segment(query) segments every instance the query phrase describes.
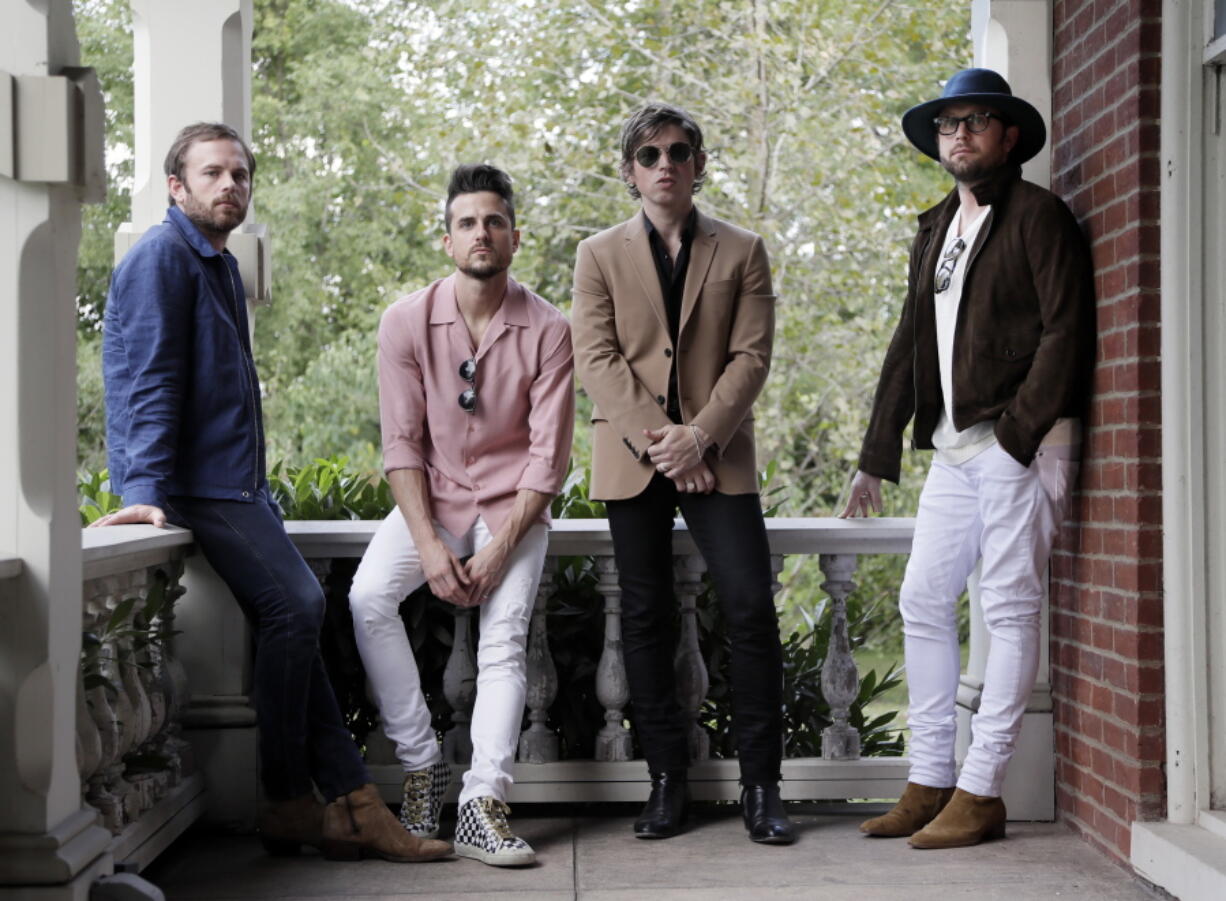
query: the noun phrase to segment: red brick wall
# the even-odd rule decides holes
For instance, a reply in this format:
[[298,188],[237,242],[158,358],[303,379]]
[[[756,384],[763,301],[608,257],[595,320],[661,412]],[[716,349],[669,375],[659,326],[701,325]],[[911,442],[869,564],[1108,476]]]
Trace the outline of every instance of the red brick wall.
[[1096,275],[1099,339],[1094,396],[1073,526],[1064,528],[1053,560],[1051,651],[1057,751],[1057,816],[1107,853],[1127,861],[1132,820],[1158,818],[1164,814],[1164,764],[1161,571],[1161,505],[1159,317],[1159,162],[1160,0],[1055,0],[1053,23],[1053,189],[1066,199],[1091,239]]

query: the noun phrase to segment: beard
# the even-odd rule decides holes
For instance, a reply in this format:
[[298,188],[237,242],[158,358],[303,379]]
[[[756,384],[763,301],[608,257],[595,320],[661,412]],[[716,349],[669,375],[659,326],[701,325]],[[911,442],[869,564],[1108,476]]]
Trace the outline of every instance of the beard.
[[986,159],[982,154],[978,156],[964,156],[956,160],[950,159],[942,156],[940,162],[943,168],[954,177],[958,183],[971,185],[978,184],[991,176],[1004,165],[1004,160]]
[[484,259],[473,260],[471,256],[464,264],[457,264],[457,269],[464,274],[472,278],[483,281],[488,280],[505,271],[509,268],[509,261],[496,252],[492,253]]
[[247,213],[247,206],[235,198],[226,198],[236,205],[232,207],[219,206],[220,201],[210,205],[201,202],[188,190],[180,208],[186,217],[204,233],[208,235],[227,235],[241,224]]

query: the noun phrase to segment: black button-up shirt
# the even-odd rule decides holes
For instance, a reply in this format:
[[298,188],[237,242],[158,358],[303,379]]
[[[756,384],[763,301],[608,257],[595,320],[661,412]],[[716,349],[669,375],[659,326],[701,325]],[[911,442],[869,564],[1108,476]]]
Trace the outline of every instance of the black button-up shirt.
[[[696,226],[697,210],[693,207],[683,226],[681,238],[681,247],[675,259],[671,258],[664,240],[644,211],[643,217],[658,276],[668,321],[670,337],[673,347],[677,346],[683,294],[691,247]],[[671,356],[671,362],[666,412],[674,422],[682,422],[677,385],[677,357],[675,351]]]

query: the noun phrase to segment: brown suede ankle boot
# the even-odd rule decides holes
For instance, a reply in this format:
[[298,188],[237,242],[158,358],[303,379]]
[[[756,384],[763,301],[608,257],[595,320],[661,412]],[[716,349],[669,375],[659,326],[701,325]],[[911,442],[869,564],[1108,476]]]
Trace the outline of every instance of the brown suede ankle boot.
[[949,801],[954,792],[953,788],[936,788],[908,782],[897,804],[885,814],[863,822],[859,827],[861,832],[878,837],[899,837],[910,836],[933,820]]
[[931,849],[960,847],[978,844],[985,840],[1005,837],[1006,810],[1002,798],[975,795],[958,788],[951,800],[934,820],[910,838],[909,844],[916,849]]
[[321,850],[325,858],[336,860],[355,860],[365,857],[376,857],[395,862],[416,862],[433,860],[450,855],[452,851],[451,843],[430,839],[421,839],[409,833],[398,821],[383,801],[374,785],[369,783],[360,788],[338,798],[327,806],[324,812]]
[[303,844],[317,847],[321,844],[324,806],[312,795],[305,795],[289,800],[269,803],[261,812],[258,819],[258,829],[262,843],[269,854],[280,856],[297,854]]

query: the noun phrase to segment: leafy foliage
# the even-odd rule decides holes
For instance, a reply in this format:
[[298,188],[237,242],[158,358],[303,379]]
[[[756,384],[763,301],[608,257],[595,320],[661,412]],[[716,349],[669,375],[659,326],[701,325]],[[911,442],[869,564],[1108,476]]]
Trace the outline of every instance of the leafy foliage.
[[79,510],[83,526],[87,526],[103,516],[121,509],[123,505],[122,498],[102,486],[109,485],[109,473],[107,469],[102,469],[93,473],[83,472],[78,475],[77,489],[79,500]]
[[[105,675],[103,664],[108,661],[131,663],[143,667],[151,666],[145,651],[151,647],[162,647],[172,634],[158,619],[169,603],[168,580],[165,574],[158,569],[143,602],[136,596],[127,597],[118,602],[107,619],[101,633],[87,632],[82,633],[81,664],[84,690],[88,691],[98,687],[106,687],[113,695],[120,690]],[[117,648],[119,656],[112,656],[107,653],[107,647]]]
[[355,472],[348,468],[348,460],[343,455],[326,458],[318,458],[311,463],[294,467],[278,461],[267,474],[271,491],[285,518],[295,520],[377,520],[385,518],[395,504],[388,483],[379,475]]

